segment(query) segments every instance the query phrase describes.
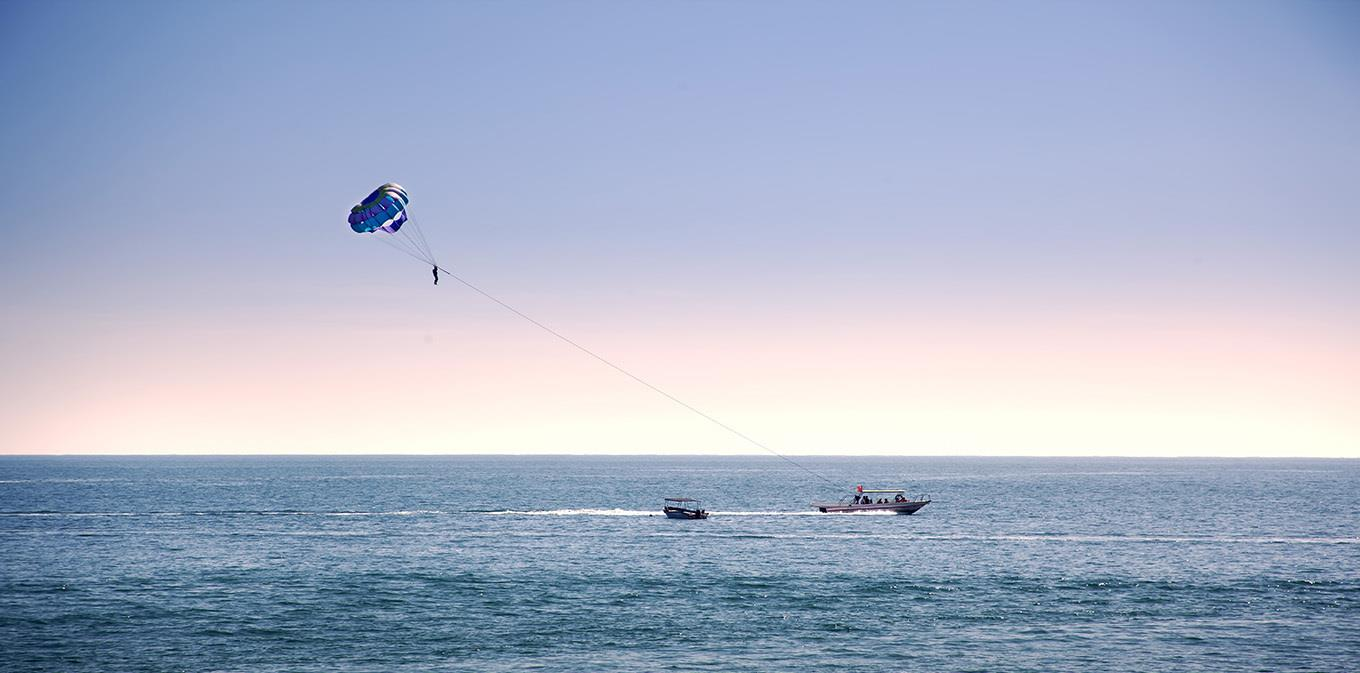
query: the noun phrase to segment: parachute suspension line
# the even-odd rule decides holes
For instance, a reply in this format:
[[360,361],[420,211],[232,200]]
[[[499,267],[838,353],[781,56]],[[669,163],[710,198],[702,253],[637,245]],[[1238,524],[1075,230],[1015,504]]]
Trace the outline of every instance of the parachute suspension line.
[[406,246],[416,251],[421,260],[429,263],[429,259],[405,230],[405,225],[394,234],[394,238],[398,239]]
[[380,235],[379,239],[397,248],[416,259],[428,263],[424,255],[405,237],[395,233],[393,234]]
[[384,241],[394,245],[413,257],[427,264],[433,265],[435,262],[430,251],[424,247],[412,236],[407,231],[408,226],[402,226],[395,232],[380,233],[375,231],[375,236]]
[[415,252],[411,250],[405,245],[403,241],[396,240],[392,235],[381,235],[374,232],[373,238],[392,248],[409,256],[419,259]]
[[423,229],[416,220],[412,219],[412,223],[415,228],[415,231],[422,244],[431,255],[431,259],[436,261],[434,262],[437,266],[437,261],[434,256],[432,247],[429,244],[423,232]]
[[397,251],[419,261],[429,263],[423,257],[416,252],[408,248],[403,241],[396,239],[390,235],[380,235],[374,237],[379,241]]
[[[413,249],[419,253],[422,260],[431,265],[437,267],[438,263],[418,222],[411,216],[409,206],[406,207],[407,220],[404,225],[398,229],[397,234],[407,241]],[[410,232],[414,231],[414,235]]]
[[[397,235],[419,253],[422,260],[434,266],[435,262],[430,251],[425,247],[420,244],[420,242],[407,231],[409,226],[404,225],[397,231]],[[407,220],[407,225],[411,222]]]
[[667,399],[737,436],[748,443],[776,456],[825,482],[834,488],[841,488],[838,484],[821,474],[774,450],[762,443],[663,390],[556,331],[497,298],[468,281],[436,264],[435,267],[442,273],[546,332]]
[[413,227],[416,234],[414,238],[418,238],[422,250],[427,253],[433,266],[437,266],[437,261],[433,255],[433,251],[428,242],[418,222],[410,213],[409,204],[406,209],[408,216],[408,224]]

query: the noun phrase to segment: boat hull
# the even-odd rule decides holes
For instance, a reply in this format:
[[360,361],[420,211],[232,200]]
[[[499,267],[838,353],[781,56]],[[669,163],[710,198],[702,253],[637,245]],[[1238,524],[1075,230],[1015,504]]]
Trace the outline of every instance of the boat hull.
[[842,503],[813,503],[813,507],[824,513],[851,513],[888,512],[904,515],[909,515],[913,514],[932,501],[929,500],[898,502],[878,504],[851,505]]
[[666,507],[662,510],[668,518],[677,519],[687,519],[691,520],[704,519],[708,518],[708,512],[701,510],[694,510],[676,507]]

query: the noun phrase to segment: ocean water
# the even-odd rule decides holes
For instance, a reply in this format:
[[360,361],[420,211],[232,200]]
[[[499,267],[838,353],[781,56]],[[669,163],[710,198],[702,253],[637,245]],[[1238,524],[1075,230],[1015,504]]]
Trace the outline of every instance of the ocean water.
[[[24,458],[0,458],[0,671],[853,671],[1360,671],[1360,461],[911,458],[810,458],[801,460],[839,485],[904,486],[934,500],[916,516],[817,514],[807,503],[844,494],[775,457],[286,457]],[[659,515],[661,497],[698,496],[715,515],[708,521],[673,521]]]

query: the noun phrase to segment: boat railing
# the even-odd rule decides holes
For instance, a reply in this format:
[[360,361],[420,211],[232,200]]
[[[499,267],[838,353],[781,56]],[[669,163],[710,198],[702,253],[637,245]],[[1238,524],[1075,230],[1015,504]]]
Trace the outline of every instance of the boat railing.
[[[903,494],[903,497],[907,498],[904,502],[929,502],[930,498],[929,494],[920,494],[914,498]],[[837,504],[844,506],[853,506],[853,496],[844,496],[839,499]],[[900,504],[890,500],[888,504]],[[878,503],[863,503],[866,504],[880,504]]]

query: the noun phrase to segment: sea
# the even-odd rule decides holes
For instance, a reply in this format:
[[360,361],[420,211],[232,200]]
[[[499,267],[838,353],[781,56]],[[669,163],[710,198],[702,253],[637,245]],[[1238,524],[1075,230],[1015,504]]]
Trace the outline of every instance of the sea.
[[[0,670],[20,672],[269,672],[564,671],[1105,672],[1360,671],[1360,460],[903,457],[810,458],[669,456],[229,457],[0,457]],[[809,502],[847,497],[856,486],[905,488],[932,501],[914,516],[821,514]],[[665,496],[698,497],[713,516],[703,521],[669,520],[660,513]]]

